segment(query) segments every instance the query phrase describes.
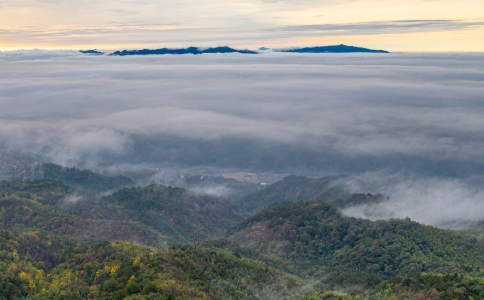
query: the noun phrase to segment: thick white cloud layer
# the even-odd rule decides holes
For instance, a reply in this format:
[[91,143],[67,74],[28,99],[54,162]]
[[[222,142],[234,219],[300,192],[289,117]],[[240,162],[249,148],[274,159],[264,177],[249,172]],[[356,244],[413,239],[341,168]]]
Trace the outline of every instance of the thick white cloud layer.
[[[35,51],[24,53],[5,53],[1,55],[0,114],[3,140],[9,139],[8,145],[35,143],[43,148],[42,140],[54,138],[56,143],[73,144],[77,148],[82,148],[80,141],[88,145],[90,138],[110,151],[114,149],[107,144],[120,143],[134,133],[149,136],[164,134],[203,140],[233,137],[325,147],[348,157],[390,155],[411,156],[481,162],[481,155],[484,145],[483,133],[484,58],[478,55],[299,55],[271,54],[255,56],[229,55],[215,56],[115,57],[83,57],[73,53]],[[105,139],[107,131],[117,138]],[[98,137],[107,141],[103,143],[97,142]]]
[[[0,117],[4,128],[9,128],[4,136],[10,138],[8,132],[18,130],[15,140],[22,141],[23,136],[33,134],[37,140],[49,135],[64,140],[55,132],[62,131],[70,140],[75,133],[85,136],[86,132],[114,132],[128,139],[131,134],[155,135],[164,134],[204,140],[226,137],[240,137],[264,141],[293,142],[330,148],[349,157],[388,155],[434,155],[436,159],[480,160],[484,144],[483,133],[484,58],[478,55],[315,55],[271,54],[255,56],[227,55],[144,57],[84,57],[71,53],[35,51],[29,54],[9,53],[1,54]],[[26,141],[33,142],[29,136]]]

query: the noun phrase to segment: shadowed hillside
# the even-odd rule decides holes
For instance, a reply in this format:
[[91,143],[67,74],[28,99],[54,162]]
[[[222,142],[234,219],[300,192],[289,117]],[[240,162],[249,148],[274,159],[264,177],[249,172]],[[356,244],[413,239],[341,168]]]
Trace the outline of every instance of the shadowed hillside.
[[236,206],[224,200],[212,196],[193,194],[181,188],[166,187],[159,185],[151,185],[146,187],[140,187],[128,189],[123,189],[101,199],[100,202],[103,205],[115,205],[131,211],[137,215],[140,222],[156,230],[171,236],[180,243],[188,243],[218,236],[222,236],[227,229],[242,221],[243,219]]
[[69,194],[73,189],[57,181],[47,180],[27,182],[0,182],[0,229],[19,231],[27,229],[40,229],[64,236],[73,241],[84,242],[92,242],[104,240],[124,240],[137,242],[164,249],[173,244],[186,244],[208,238],[220,237],[230,227],[235,225],[243,219],[234,205],[215,197],[192,194],[183,189],[154,185],[143,188],[124,189],[99,200]]
[[284,201],[322,200],[333,200],[339,198],[351,196],[345,188],[343,184],[337,181],[344,177],[336,176],[330,176],[317,179],[313,179],[301,176],[296,176],[292,175],[284,178],[280,181],[276,182],[257,192],[244,197],[237,202],[239,206],[250,212],[257,212],[267,207],[268,205]]
[[110,177],[112,176],[105,176],[86,169],[82,170],[75,168],[71,168],[63,167],[59,165],[51,163],[47,163],[28,168],[14,176],[14,180],[27,180],[50,179],[62,182],[75,188],[78,193],[85,195],[93,196],[97,194],[114,190],[133,185],[134,183],[130,178],[122,176]]

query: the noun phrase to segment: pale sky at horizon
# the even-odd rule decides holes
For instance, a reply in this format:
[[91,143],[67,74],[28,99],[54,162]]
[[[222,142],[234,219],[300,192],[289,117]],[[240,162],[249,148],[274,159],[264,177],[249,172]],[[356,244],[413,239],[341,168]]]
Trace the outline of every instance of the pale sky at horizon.
[[243,48],[304,46],[317,45],[346,44],[393,51],[430,52],[484,52],[484,2],[480,0],[330,0],[326,1],[304,0],[300,1],[278,0],[222,0],[204,1],[182,0],[176,1],[116,0],[99,1],[89,0],[80,1],[66,0],[0,0],[0,50],[41,48],[52,49],[85,49],[90,48],[105,49],[173,47],[226,45]]

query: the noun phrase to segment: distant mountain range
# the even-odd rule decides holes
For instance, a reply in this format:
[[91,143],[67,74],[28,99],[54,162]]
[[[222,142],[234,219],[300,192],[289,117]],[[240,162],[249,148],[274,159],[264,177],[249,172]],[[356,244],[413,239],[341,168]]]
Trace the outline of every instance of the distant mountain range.
[[389,53],[388,51],[380,50],[374,50],[365,48],[343,45],[345,44],[340,45],[326,46],[321,46],[301,48],[280,51],[280,52],[295,53]]
[[[173,49],[166,48],[156,49],[128,50],[116,51],[110,54],[110,56],[148,55],[168,55],[166,54],[177,55],[190,54],[195,55],[204,54],[229,53],[252,54],[257,54],[261,52],[249,50],[240,50],[228,47],[227,45],[222,47],[214,47],[205,49],[197,47],[193,47]],[[297,53],[389,53],[388,51],[382,50],[376,50],[359,47],[349,46],[342,44],[341,45],[325,46],[308,47],[283,50],[273,50],[274,52]],[[101,55],[105,53],[95,50],[80,50],[81,53],[93,55]],[[262,47],[258,51],[267,51],[271,48]]]
[[114,56],[141,55],[163,55],[170,54],[174,55],[189,54],[197,55],[201,54],[226,53],[256,54],[257,52],[249,50],[238,50],[226,46],[222,47],[218,47],[203,49],[196,47],[192,47],[176,49],[170,49],[166,48],[150,50],[151,49],[135,50],[129,50],[117,51],[109,55]]

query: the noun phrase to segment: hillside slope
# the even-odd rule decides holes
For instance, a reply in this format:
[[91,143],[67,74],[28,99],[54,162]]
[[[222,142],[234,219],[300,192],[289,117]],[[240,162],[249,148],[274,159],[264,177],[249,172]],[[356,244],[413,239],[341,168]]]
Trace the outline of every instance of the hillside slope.
[[346,176],[328,176],[315,179],[302,176],[290,175],[270,185],[265,188],[241,198],[235,203],[242,208],[251,213],[255,213],[263,209],[272,204],[285,201],[301,201],[318,200],[332,203],[341,208],[357,205],[370,202],[379,202],[387,200],[384,196],[380,194],[375,195],[369,194],[353,194],[349,191],[347,183],[353,179]]
[[74,187],[77,193],[88,196],[94,196],[100,193],[116,190],[124,187],[134,185],[134,182],[129,177],[119,176],[114,177],[102,175],[86,169],[82,170],[75,168],[69,168],[51,163],[46,163],[30,167],[16,174],[13,178],[15,180],[35,180],[50,179],[62,182],[67,185]]
[[180,243],[185,244],[209,238],[213,238],[221,236],[225,233],[227,229],[234,226],[243,220],[243,216],[238,210],[236,206],[222,199],[205,195],[200,195],[189,192],[185,189],[169,187],[158,185],[152,185],[145,187],[139,187],[121,190],[116,192],[109,196],[104,197],[99,201],[103,205],[114,205],[122,207],[136,213],[139,221],[151,228],[171,236]]
[[[179,247],[161,252],[145,246],[122,242],[103,242],[88,246],[59,247],[59,242],[51,237],[47,239],[45,233],[33,231],[22,235],[15,235],[4,232],[0,234],[0,299],[7,299],[48,299],[133,299],[267,299],[268,294],[277,295],[279,299],[285,299],[291,294],[291,290],[299,286],[298,282],[261,262],[239,257],[227,251],[208,249],[197,247]],[[29,254],[28,246],[33,246],[45,256],[35,257]]]
[[190,193],[183,189],[154,185],[142,188],[124,189],[99,200],[72,195],[72,189],[60,182],[51,180],[41,180],[28,182],[0,182],[0,230],[8,230],[21,231],[29,229],[41,229],[66,237],[73,241],[88,243],[105,240],[117,241],[122,240],[137,242],[163,249],[176,244],[187,244],[205,239],[222,236],[226,229],[243,220],[235,206],[222,199]]
[[[234,205],[218,198],[193,194],[183,189],[157,185],[122,189],[98,200],[71,195],[73,189],[57,180],[0,182],[0,299],[132,299],[369,299],[476,299],[484,298],[484,243],[479,232],[450,231],[422,225],[408,220],[371,221],[343,216],[335,205],[343,206],[376,199],[372,195],[358,194],[330,203],[319,201],[282,202],[274,204],[245,220]],[[228,227],[233,227],[226,240],[206,240],[222,236]],[[175,244],[193,244],[182,246],[168,247]]]
[[390,278],[397,275],[407,275],[422,272],[445,273],[465,273],[477,275],[484,275],[484,242],[473,235],[455,231],[445,230],[419,224],[408,219],[402,220],[372,221],[342,216],[335,207],[320,201],[310,201],[308,202],[282,202],[271,206],[245,221],[232,232],[229,239],[238,243],[242,249],[250,250],[260,257],[276,262],[287,271],[301,275],[312,275],[330,270],[346,272],[374,274],[384,278]]

